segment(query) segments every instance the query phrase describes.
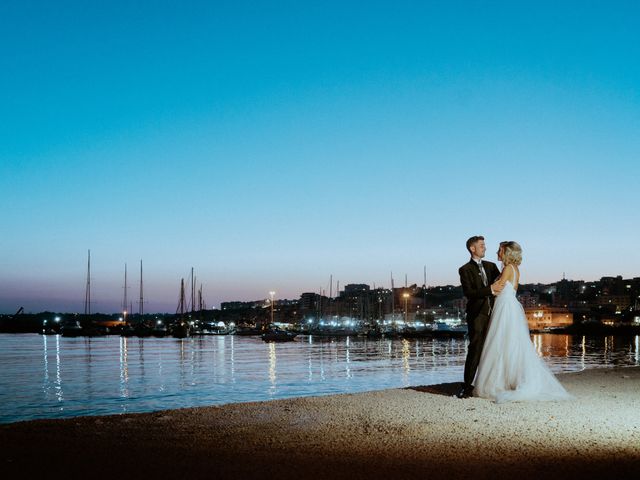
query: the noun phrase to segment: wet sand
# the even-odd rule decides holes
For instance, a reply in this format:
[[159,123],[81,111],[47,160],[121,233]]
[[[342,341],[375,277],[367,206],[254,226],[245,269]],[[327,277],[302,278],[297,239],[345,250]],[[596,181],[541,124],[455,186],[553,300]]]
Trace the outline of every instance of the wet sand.
[[640,469],[640,367],[591,370],[558,376],[576,400],[572,402],[497,404],[478,398],[460,400],[452,396],[459,384],[448,384],[371,392],[174,410],[151,413],[24,422],[0,426],[0,439],[3,477],[10,472],[43,478],[239,478],[338,478],[343,479],[400,478],[554,478],[635,477]]

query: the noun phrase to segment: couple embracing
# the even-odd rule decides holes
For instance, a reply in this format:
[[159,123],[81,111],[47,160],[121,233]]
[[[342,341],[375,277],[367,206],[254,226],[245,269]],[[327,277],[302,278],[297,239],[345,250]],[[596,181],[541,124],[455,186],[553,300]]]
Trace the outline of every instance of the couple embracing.
[[464,294],[468,301],[466,308],[469,342],[464,372],[464,384],[457,396],[461,398],[476,396],[491,399],[499,403],[511,401],[564,400],[572,398],[554,376],[537,353],[530,339],[528,325],[522,306],[515,296],[520,278],[520,266],[522,259],[522,250],[519,244],[513,241],[501,242],[497,254],[503,265],[502,273],[494,263],[483,260],[486,250],[484,236],[475,236],[468,239],[466,245],[472,259],[458,270]]

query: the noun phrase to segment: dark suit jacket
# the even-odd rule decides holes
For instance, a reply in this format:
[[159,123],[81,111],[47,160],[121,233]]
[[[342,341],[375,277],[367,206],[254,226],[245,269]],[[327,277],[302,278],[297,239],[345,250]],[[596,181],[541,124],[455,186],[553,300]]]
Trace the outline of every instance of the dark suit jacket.
[[466,310],[467,314],[467,320],[475,318],[482,313],[489,314],[494,302],[494,297],[491,291],[491,284],[500,276],[500,272],[498,268],[494,263],[482,260],[482,262],[488,281],[486,288],[483,284],[479,266],[471,259],[468,263],[459,268],[459,274],[464,294],[468,301]]

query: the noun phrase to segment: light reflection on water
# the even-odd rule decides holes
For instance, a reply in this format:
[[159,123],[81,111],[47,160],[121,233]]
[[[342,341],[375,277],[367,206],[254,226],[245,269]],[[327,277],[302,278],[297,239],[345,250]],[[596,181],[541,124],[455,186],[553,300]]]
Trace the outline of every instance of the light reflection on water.
[[[97,338],[63,338],[59,336],[21,335],[1,334],[0,339],[0,363],[4,372],[0,378],[0,423],[39,418],[70,417],[80,415],[151,411],[164,409],[303,396],[353,392],[461,381],[467,343],[459,339],[370,339],[351,337],[331,339],[301,336],[293,342],[278,344],[263,342],[257,337],[214,336],[184,339],[126,338],[113,336]],[[535,348],[555,372],[619,365],[640,365],[640,337],[593,337],[541,334],[532,336]]]

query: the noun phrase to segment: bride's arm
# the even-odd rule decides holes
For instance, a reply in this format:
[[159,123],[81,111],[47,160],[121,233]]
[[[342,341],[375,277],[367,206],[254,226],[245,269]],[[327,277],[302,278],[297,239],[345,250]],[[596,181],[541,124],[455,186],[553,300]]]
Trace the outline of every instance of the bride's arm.
[[512,285],[514,283],[513,280],[513,270],[512,268],[508,268],[505,266],[500,274],[500,276],[496,279],[495,284],[499,284],[503,288],[507,281],[511,281]]

